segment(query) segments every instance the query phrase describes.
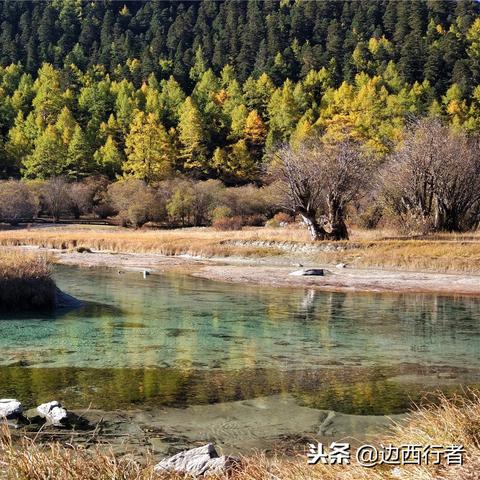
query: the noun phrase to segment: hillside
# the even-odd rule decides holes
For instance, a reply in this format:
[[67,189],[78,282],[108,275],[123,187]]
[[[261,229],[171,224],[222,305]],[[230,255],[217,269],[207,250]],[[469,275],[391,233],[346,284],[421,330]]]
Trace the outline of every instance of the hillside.
[[347,132],[360,141],[379,159],[391,151],[401,137],[405,121],[413,117],[436,116],[472,133],[480,128],[480,7],[475,1],[365,1],[165,2],[96,2],[51,0],[44,2],[1,2],[0,79],[0,177],[41,178],[60,175],[77,180],[93,174],[132,176],[150,182],[163,179],[172,173],[185,173],[196,178],[218,178],[231,185],[259,180],[265,153],[284,141],[298,142],[317,131],[335,139]]

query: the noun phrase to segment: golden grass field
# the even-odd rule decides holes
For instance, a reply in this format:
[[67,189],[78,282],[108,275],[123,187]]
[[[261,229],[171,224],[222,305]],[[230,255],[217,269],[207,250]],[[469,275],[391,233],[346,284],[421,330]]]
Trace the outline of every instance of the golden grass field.
[[[306,455],[287,457],[270,457],[260,454],[242,458],[239,468],[228,475],[208,478],[227,478],[235,480],[383,480],[399,478],[406,480],[473,480],[479,478],[480,466],[480,399],[471,393],[470,400],[459,398],[448,400],[442,398],[436,406],[421,408],[410,414],[405,422],[396,426],[391,434],[382,439],[383,443],[398,446],[403,444],[434,445],[463,445],[465,450],[463,466],[429,465],[409,465],[400,467],[400,477],[389,464],[367,469],[361,466],[353,458],[350,465],[308,465]],[[143,465],[127,456],[119,458],[104,448],[100,450],[94,447],[87,449],[70,444],[68,439],[63,443],[37,444],[34,440],[24,439],[19,443],[13,442],[8,429],[4,428],[0,435],[0,479],[51,480],[155,480],[177,480],[187,477],[170,474],[162,475],[154,474],[155,459],[148,457]]]
[[95,250],[129,253],[157,253],[167,255],[189,254],[205,257],[262,257],[294,260],[305,258],[324,264],[346,263],[353,267],[366,268],[382,268],[419,271],[470,273],[480,273],[480,233],[460,235],[456,234],[445,234],[413,239],[395,238],[391,232],[382,230],[374,231],[353,230],[350,241],[344,242],[311,242],[306,231],[300,227],[284,228],[251,227],[238,231],[220,232],[210,228],[191,228],[171,230],[132,230],[115,227],[81,226],[58,226],[26,229],[0,230],[0,246],[34,245],[54,249],[75,249],[83,247]]

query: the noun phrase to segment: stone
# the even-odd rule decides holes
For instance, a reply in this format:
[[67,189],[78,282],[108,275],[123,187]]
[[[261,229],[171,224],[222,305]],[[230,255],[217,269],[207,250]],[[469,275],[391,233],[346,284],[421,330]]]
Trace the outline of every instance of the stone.
[[211,443],[203,446],[181,452],[171,457],[166,458],[160,461],[154,468],[156,473],[175,473],[186,474],[194,476],[199,476],[216,475],[224,473],[239,463],[239,459],[227,456],[219,456],[214,447]]
[[22,403],[15,399],[0,399],[0,418],[13,419],[19,418],[23,412],[23,408]]
[[60,427],[64,426],[67,422],[68,417],[68,413],[66,409],[57,401],[53,401],[46,403],[42,404],[37,407],[37,411],[41,417],[45,419],[49,425]]
[[342,269],[346,268],[346,264],[344,263],[340,263],[336,265],[337,270],[338,269]]
[[296,271],[289,274],[289,275],[298,276],[324,276],[324,269],[316,268],[312,268],[310,269],[305,269]]

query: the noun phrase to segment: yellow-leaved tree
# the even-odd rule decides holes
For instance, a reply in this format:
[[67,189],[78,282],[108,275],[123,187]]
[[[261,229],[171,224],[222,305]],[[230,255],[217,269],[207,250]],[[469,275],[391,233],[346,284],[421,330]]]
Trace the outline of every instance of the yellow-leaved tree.
[[123,165],[123,170],[125,175],[140,179],[146,182],[147,184],[164,179],[171,171],[174,158],[174,150],[169,136],[164,126],[158,121],[158,117],[153,113],[147,114],[141,111],[137,111],[135,115],[128,134],[125,141],[126,146],[125,151],[127,158]]

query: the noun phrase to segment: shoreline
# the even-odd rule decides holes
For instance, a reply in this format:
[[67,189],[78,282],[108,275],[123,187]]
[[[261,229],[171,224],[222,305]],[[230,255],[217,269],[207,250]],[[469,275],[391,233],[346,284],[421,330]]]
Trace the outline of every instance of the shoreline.
[[[306,288],[329,292],[362,293],[418,293],[437,294],[449,296],[480,296],[480,275],[451,273],[419,272],[400,270],[345,268],[338,268],[334,265],[319,264],[311,262],[306,263],[301,267],[297,265],[288,266],[283,263],[276,263],[269,258],[251,259],[243,257],[218,257],[208,258],[184,255],[169,256],[158,254],[121,253],[104,251],[76,252],[29,246],[11,247],[12,249],[34,251],[52,254],[55,263],[83,267],[105,267],[129,270],[147,270],[151,273],[158,274],[169,272],[176,272],[210,280],[231,283],[239,283],[271,287]],[[325,276],[292,276],[288,274],[303,268],[325,268]]]

